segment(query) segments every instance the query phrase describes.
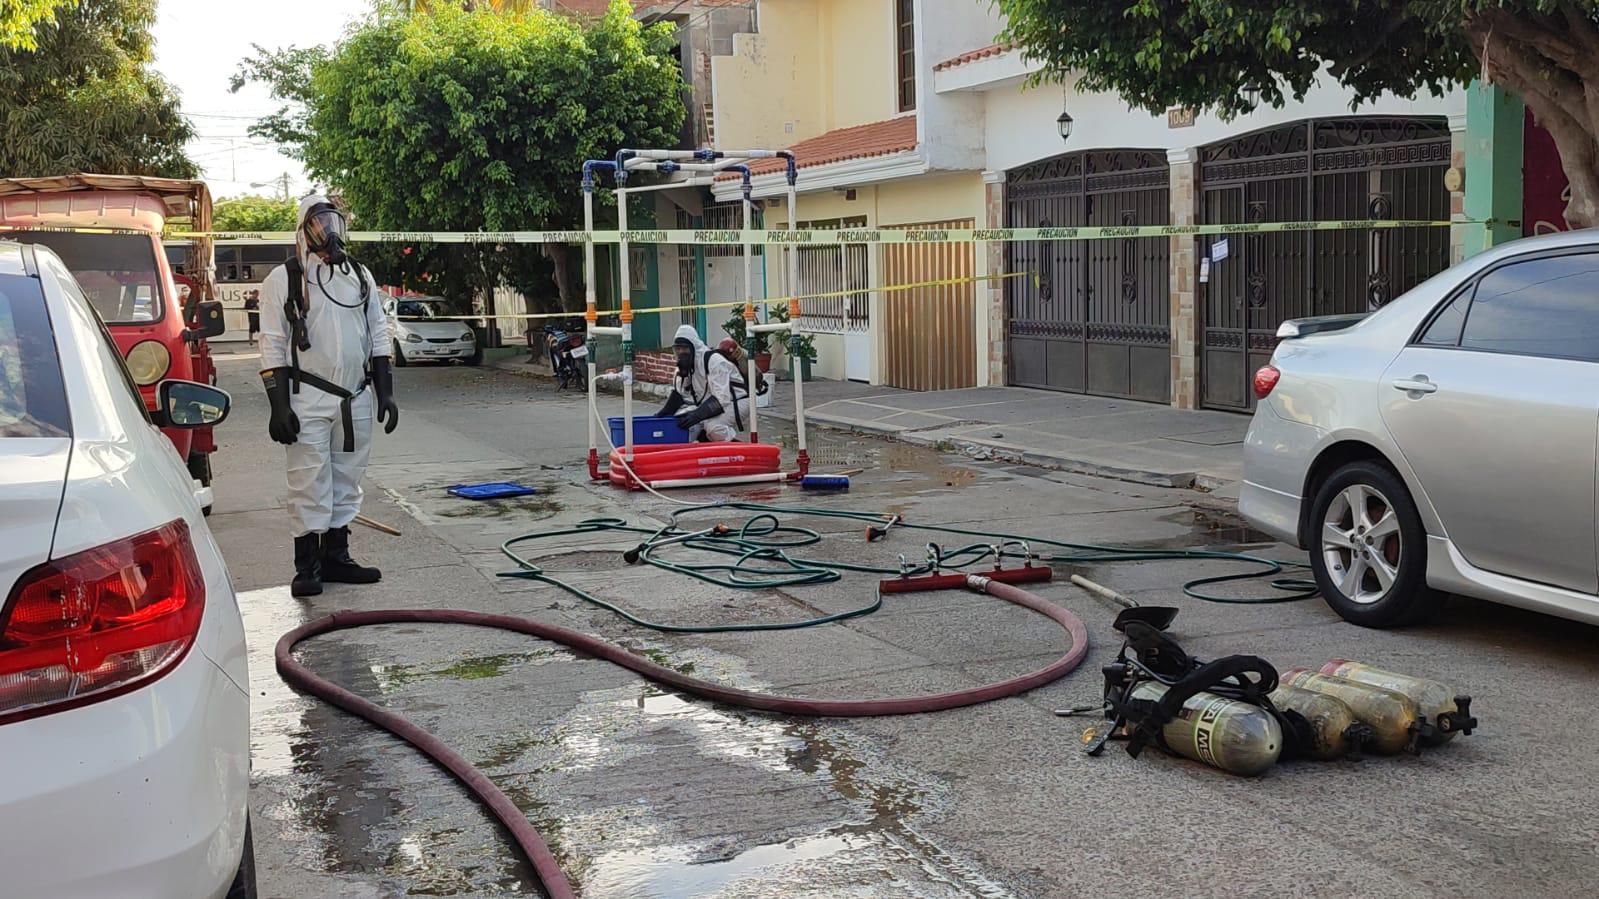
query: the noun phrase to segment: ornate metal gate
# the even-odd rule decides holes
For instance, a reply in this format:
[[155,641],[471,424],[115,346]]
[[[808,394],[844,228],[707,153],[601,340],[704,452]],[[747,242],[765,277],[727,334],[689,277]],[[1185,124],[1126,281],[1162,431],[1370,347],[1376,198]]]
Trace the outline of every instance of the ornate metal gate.
[[[1276,344],[1275,329],[1288,318],[1372,310],[1449,265],[1448,228],[1408,229],[1278,233],[1199,238],[1199,258],[1219,256],[1217,243],[1226,240],[1225,258],[1211,261],[1208,283],[1200,284],[1203,307],[1202,402],[1209,407],[1245,410],[1253,408],[1252,373],[1268,361]],[[1342,118],[1303,121],[1218,142],[1202,149],[1200,221],[1210,223],[1377,219],[1448,220],[1450,196],[1442,180],[1451,155],[1447,121],[1440,118]]]
[[[1016,385],[1163,402],[1170,397],[1169,239],[1161,238],[1009,243],[1007,272],[1031,271],[1034,276],[1007,280],[1007,341],[1009,382]],[[1063,155],[1008,173],[1006,191],[1008,227],[1053,227],[1169,224],[1170,218],[1168,164],[1163,150],[1109,150]]]

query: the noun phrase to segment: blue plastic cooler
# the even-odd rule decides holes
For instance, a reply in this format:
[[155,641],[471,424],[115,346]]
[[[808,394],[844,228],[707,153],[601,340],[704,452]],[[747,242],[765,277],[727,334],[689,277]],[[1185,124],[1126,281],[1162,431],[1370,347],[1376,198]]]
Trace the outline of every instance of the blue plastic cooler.
[[[633,421],[634,445],[679,444],[691,442],[688,433],[678,425],[672,416],[634,416]],[[610,417],[608,421],[613,444],[617,447],[624,447],[624,417]]]

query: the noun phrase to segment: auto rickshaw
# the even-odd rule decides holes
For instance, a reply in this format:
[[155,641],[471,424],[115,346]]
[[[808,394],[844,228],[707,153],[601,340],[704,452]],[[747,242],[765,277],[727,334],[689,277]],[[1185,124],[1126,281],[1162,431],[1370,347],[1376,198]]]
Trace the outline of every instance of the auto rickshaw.
[[[215,383],[216,375],[206,340],[224,333],[222,304],[215,300],[211,240],[203,237],[192,241],[184,274],[173,274],[161,242],[163,228],[177,219],[196,232],[210,231],[212,207],[208,188],[203,181],[135,176],[77,174],[54,177],[0,179],[0,237],[49,246],[72,272],[87,299],[100,314],[124,358],[148,411],[157,410],[156,387],[165,378]],[[217,449],[211,426],[188,430],[163,429],[197,481],[210,486],[212,478],[210,455]]]

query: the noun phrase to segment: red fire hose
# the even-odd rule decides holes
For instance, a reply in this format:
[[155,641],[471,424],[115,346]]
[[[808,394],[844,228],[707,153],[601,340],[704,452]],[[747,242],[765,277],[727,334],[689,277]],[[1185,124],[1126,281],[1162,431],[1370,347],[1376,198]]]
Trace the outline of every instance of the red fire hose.
[[544,889],[554,899],[567,899],[576,896],[551,851],[522,811],[485,775],[439,739],[402,716],[381,707],[317,675],[292,656],[297,643],[333,631],[383,624],[420,623],[465,624],[509,630],[560,643],[583,653],[615,663],[674,689],[728,705],[796,715],[828,717],[870,717],[940,711],[1013,696],[1059,679],[1079,665],[1089,648],[1085,627],[1073,613],[1020,588],[978,575],[969,575],[966,586],[1045,615],[1066,629],[1072,640],[1071,648],[1058,660],[1036,671],[971,689],[912,697],[860,700],[826,700],[779,696],[732,688],[691,677],[631,653],[622,647],[579,632],[526,618],[462,610],[408,609],[339,612],[304,624],[281,637],[275,649],[276,668],[287,683],[371,722],[408,742],[459,779],[508,830],[531,863]]

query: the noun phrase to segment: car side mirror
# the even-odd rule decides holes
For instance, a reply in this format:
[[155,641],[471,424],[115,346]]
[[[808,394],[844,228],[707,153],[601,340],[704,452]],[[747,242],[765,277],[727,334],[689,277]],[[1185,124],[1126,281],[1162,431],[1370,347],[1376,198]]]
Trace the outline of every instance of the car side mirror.
[[192,381],[169,379],[161,381],[157,388],[157,416],[162,419],[156,423],[163,427],[190,429],[219,424],[226,418],[231,406],[231,397],[225,390]]
[[219,301],[205,301],[197,303],[189,333],[190,339],[208,339],[218,337],[225,333],[226,329],[223,313],[223,304]]

